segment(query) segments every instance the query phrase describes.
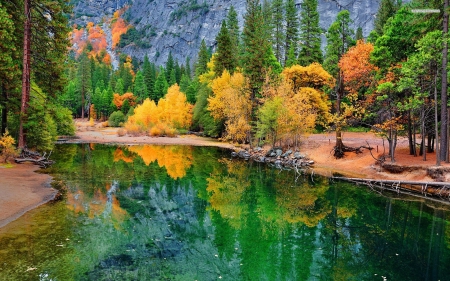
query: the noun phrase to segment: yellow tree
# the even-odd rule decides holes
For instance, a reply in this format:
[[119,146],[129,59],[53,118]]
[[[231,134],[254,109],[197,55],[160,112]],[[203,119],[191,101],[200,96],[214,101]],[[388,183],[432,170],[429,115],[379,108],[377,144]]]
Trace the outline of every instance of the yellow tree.
[[190,127],[192,120],[192,105],[189,103],[187,101],[186,95],[180,91],[178,84],[174,84],[169,88],[167,93],[165,97],[159,100],[158,104],[158,108],[160,112],[160,122],[165,123],[173,128],[180,129],[187,129]]
[[128,133],[134,135],[140,134],[144,132],[148,132],[149,129],[158,123],[160,113],[154,101],[147,98],[142,104],[137,106],[134,110],[134,114],[128,118],[127,123],[126,121],[125,127]]
[[236,71],[232,76],[226,69],[221,76],[213,80],[211,84],[213,95],[208,98],[208,109],[215,120],[225,120],[226,132],[225,138],[238,142],[245,142],[249,140],[250,133],[251,129],[250,120],[251,109],[250,94],[248,90],[246,79],[242,73]]
[[278,140],[286,144],[291,140],[296,147],[301,135],[313,129],[315,125],[319,125],[326,126],[330,118],[328,98],[322,89],[325,85],[332,86],[333,80],[331,76],[322,68],[320,64],[315,63],[305,67],[297,65],[286,68],[283,72],[283,79],[277,84],[273,84],[267,83],[263,88],[263,100],[264,104],[258,111],[258,120],[257,137],[272,140],[272,146]]

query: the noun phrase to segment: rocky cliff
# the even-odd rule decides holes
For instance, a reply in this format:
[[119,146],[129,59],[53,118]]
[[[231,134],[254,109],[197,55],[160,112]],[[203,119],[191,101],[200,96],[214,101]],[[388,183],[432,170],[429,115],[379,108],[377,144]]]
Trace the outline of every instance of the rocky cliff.
[[[123,16],[128,22],[134,26],[146,45],[131,43],[118,50],[142,60],[145,54],[158,65],[165,63],[170,50],[177,61],[184,62],[187,56],[195,60],[202,39],[204,39],[208,46],[215,48],[215,38],[220,28],[222,21],[226,16],[232,4],[238,13],[241,28],[244,22],[243,16],[246,11],[246,0],[240,0],[73,0],[74,12],[72,22],[82,26],[91,21],[97,24],[101,23],[104,16],[111,16],[117,9],[128,7]],[[320,25],[325,32],[333,21],[340,10],[345,9],[350,11],[354,24],[355,29],[359,26],[363,28],[363,32],[366,37],[373,28],[373,23],[379,4],[380,0],[319,0]],[[303,0],[297,0],[298,13]]]

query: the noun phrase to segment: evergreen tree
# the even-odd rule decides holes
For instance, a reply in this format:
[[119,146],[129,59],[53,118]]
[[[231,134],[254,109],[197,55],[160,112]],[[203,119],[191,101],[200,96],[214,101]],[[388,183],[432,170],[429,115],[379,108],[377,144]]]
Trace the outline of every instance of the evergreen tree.
[[[298,50],[297,44],[299,37],[299,24],[298,19],[297,12],[294,0],[287,0],[286,5],[286,28],[285,51],[285,62],[288,60],[292,60],[297,58]],[[291,58],[287,56],[289,56],[289,51],[292,46],[294,48],[293,52],[295,57]]]
[[190,80],[192,76],[191,77],[192,73],[190,63],[190,57],[188,57],[190,56],[186,57],[185,68],[185,73]]
[[17,66],[17,61],[19,56],[18,51],[15,47],[15,43],[16,39],[14,35],[15,30],[13,21],[7,12],[6,8],[2,7],[0,2],[0,81],[0,110],[2,114],[0,115],[1,122],[0,131],[1,137],[5,133],[7,125],[8,108],[11,108],[10,101],[13,97],[12,92],[18,92],[19,84],[19,69]]
[[168,83],[169,87],[177,83],[176,78],[175,68],[174,70],[173,68],[170,74]]
[[164,97],[169,87],[168,83],[166,79],[165,70],[161,67],[160,66],[160,71],[155,82],[155,85],[152,98],[152,99],[156,102],[160,101],[158,100]]
[[380,0],[380,4],[374,23],[374,30],[380,37],[383,33],[383,29],[385,24],[390,17],[392,17],[401,6],[402,1],[400,0]]
[[306,0],[302,3],[302,7],[300,19],[300,50],[298,58],[299,65],[306,66],[314,62],[322,63],[323,57],[321,47],[321,30],[319,24],[319,14],[317,10],[318,2],[317,0]]
[[238,53],[240,43],[239,36],[240,32],[239,31],[239,27],[238,16],[234,6],[231,6],[229,11],[227,15],[227,25],[229,32],[230,40],[231,38],[231,43],[236,54]]
[[125,92],[124,86],[123,79],[119,78],[117,81],[115,89],[114,88],[115,93],[118,93],[119,95],[123,95]]
[[91,66],[90,61],[86,52],[84,52],[79,56],[78,71],[78,76],[77,74],[79,84],[78,85],[78,91],[81,97],[81,118],[84,118],[85,114],[85,109],[88,104],[88,101],[91,94],[92,89],[91,76]]
[[243,34],[243,41],[244,47],[243,62],[244,72],[249,80],[249,83],[251,91],[251,99],[254,100],[259,93],[264,80],[265,79],[264,74],[268,67],[268,57],[272,51],[270,41],[267,35],[261,7],[259,0],[247,0],[247,12],[245,16],[245,20]]
[[170,81],[170,76],[172,72],[173,68],[174,70],[175,65],[172,53],[170,50],[166,64],[165,71],[166,77],[166,81]]
[[350,13],[346,10],[342,10],[344,11],[339,12],[337,16],[336,21],[331,24],[326,35],[327,39],[326,55],[325,59],[324,64],[325,69],[332,75],[336,77],[339,71],[338,68],[338,63],[341,56],[347,51],[349,47],[353,46],[355,43],[353,38],[354,32],[350,27],[352,21],[350,18]]
[[226,21],[224,20],[221,27],[219,33],[216,38],[217,44],[217,48],[214,67],[214,71],[217,76],[221,76],[222,72],[226,69],[231,73],[233,73],[235,68],[237,65],[236,53],[233,51],[231,39],[227,28]]
[[358,27],[356,32],[355,39],[356,41],[364,39],[363,32],[362,28],[360,27]]
[[176,60],[175,63],[175,68],[174,66],[175,74],[175,79],[177,84],[179,84],[181,79],[182,73],[181,67],[180,66],[178,62],[178,60]]
[[275,56],[280,63],[283,61],[283,48],[285,41],[284,17],[284,9],[283,0],[274,0],[272,3],[272,14],[273,42],[273,47]]
[[155,65],[150,63],[147,55],[146,54],[144,58],[143,69],[143,74],[145,83],[148,93],[149,96],[152,96],[156,77]]
[[210,54],[207,48],[206,44],[204,40],[202,40],[200,48],[198,55],[197,62],[195,66],[195,73],[198,77],[199,76],[207,71],[207,62],[208,64],[210,58]]
[[136,74],[135,80],[134,83],[134,89],[133,93],[135,97],[136,96],[138,102],[142,102],[144,100],[148,97],[147,88],[145,82],[143,73],[140,71],[139,70]]

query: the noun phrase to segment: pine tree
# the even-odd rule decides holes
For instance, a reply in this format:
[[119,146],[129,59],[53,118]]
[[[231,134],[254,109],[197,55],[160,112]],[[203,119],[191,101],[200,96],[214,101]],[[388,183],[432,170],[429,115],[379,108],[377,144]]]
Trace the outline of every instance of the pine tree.
[[172,53],[170,50],[166,64],[165,70],[166,76],[166,81],[170,81],[170,76],[172,72],[173,68],[174,70],[175,65]]
[[396,12],[401,6],[402,1],[400,0],[380,0],[380,4],[374,23],[374,29],[376,33],[380,36],[383,34],[383,28],[388,19],[393,16]]
[[332,75],[336,77],[339,71],[338,68],[338,63],[340,58],[349,48],[355,44],[354,38],[354,31],[350,27],[352,22],[349,11],[345,10],[339,12],[337,16],[336,21],[332,23],[326,35],[327,39],[326,55],[325,59],[324,64],[325,69]]
[[136,96],[138,102],[142,102],[144,100],[148,97],[147,88],[145,82],[143,73],[140,71],[139,70],[136,74],[135,80],[134,83],[134,89],[133,93],[135,97]]
[[[298,19],[297,12],[294,0],[287,0],[286,5],[286,28],[285,51],[285,62],[289,60],[297,59],[298,49],[297,45],[299,37],[299,24]],[[287,56],[289,56],[289,51],[292,46],[294,48],[293,52],[295,57],[291,58]]]
[[273,38],[273,47],[275,56],[280,63],[283,61],[283,48],[285,41],[284,17],[284,9],[283,0],[274,0],[272,3],[272,11],[273,17],[272,15]]
[[239,48],[240,43],[239,36],[239,27],[238,16],[234,6],[231,6],[229,11],[227,15],[227,25],[229,32],[230,37],[232,46],[233,46],[233,50],[237,53]]
[[195,66],[195,73],[198,77],[199,76],[207,71],[207,63],[209,62],[210,56],[210,55],[205,42],[206,41],[202,40],[200,48],[198,55],[197,62]]
[[358,27],[356,33],[355,37],[355,41],[361,40],[364,39],[363,32],[362,28],[360,27]]
[[2,137],[6,131],[7,124],[8,108],[10,107],[9,102],[12,97],[11,93],[19,88],[18,80],[19,82],[19,69],[16,64],[19,55],[15,46],[14,27],[14,23],[7,12],[7,10],[0,3],[0,81],[0,109],[2,113],[0,117],[1,121],[0,134]]
[[175,79],[177,84],[179,84],[181,79],[182,74],[182,70],[178,62],[178,60],[176,60],[175,63],[175,68],[174,66],[175,74]]
[[145,84],[148,92],[149,97],[150,96],[152,96],[155,82],[156,78],[156,73],[154,64],[152,64],[150,63],[147,55],[145,55],[144,59],[143,68],[143,72]]
[[319,24],[319,15],[317,10],[318,2],[317,0],[306,0],[302,3],[302,7],[300,19],[300,50],[298,58],[299,65],[306,66],[314,62],[322,63],[323,59],[321,48],[321,30]]
[[79,84],[78,85],[78,91],[81,97],[81,118],[84,118],[85,114],[85,107],[88,105],[87,100],[88,100],[92,90],[91,85],[92,87],[91,78],[91,66],[90,61],[86,52],[84,52],[79,56],[78,73],[77,75]]
[[268,57],[272,51],[270,41],[267,37],[266,29],[264,25],[266,24],[263,18],[260,2],[257,0],[247,0],[247,12],[245,16],[245,20],[243,34],[243,41],[244,47],[243,62],[244,72],[249,80],[249,83],[252,94],[250,99],[254,100],[259,93],[264,80],[265,79],[264,74],[266,72],[268,65]]
[[233,73],[235,68],[237,64],[236,53],[233,53],[232,43],[226,23],[225,19],[222,23],[221,28],[216,38],[217,44],[217,48],[214,67],[214,71],[217,76],[221,76],[222,72],[226,69],[231,73]]
[[155,82],[154,90],[153,92],[153,96],[150,98],[156,102],[160,101],[158,100],[162,98],[163,98],[167,92],[167,90],[169,87],[168,83],[166,79],[165,70],[161,67],[160,66],[160,71]]
[[190,56],[186,57],[185,68],[185,73],[190,80],[192,76],[190,75],[192,75],[190,63],[190,57],[188,57]]
[[177,83],[176,78],[176,73],[174,68],[173,68],[170,74],[168,83],[169,87]]

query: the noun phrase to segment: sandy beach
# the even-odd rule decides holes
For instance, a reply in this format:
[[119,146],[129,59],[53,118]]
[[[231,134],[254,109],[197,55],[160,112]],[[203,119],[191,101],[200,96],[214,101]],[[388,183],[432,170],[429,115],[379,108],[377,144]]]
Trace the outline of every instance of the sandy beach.
[[20,164],[10,168],[0,167],[0,227],[4,226],[10,222],[16,219],[28,211],[46,203],[54,198],[58,191],[50,187],[51,177],[45,174],[41,174],[34,172],[40,168],[32,164]]

